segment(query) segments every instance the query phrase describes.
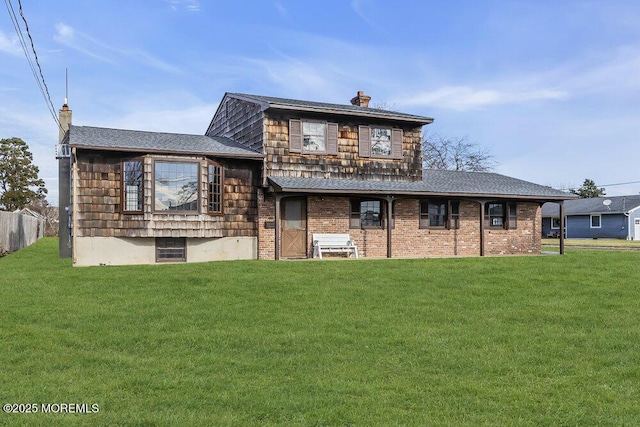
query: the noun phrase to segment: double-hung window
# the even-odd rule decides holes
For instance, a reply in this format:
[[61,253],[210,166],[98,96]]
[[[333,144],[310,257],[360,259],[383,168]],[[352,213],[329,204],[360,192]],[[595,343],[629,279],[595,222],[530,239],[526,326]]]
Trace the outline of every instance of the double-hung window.
[[143,160],[129,160],[123,162],[122,167],[122,211],[126,213],[139,213],[143,211]]
[[598,215],[591,215],[590,218],[590,228],[601,228],[601,215],[597,214]]
[[403,158],[402,144],[403,138],[403,133],[402,129],[379,126],[358,126],[358,133],[359,156],[366,158],[378,158],[399,159]]
[[350,228],[381,228],[383,225],[383,208],[381,200],[375,200],[355,199],[351,201]]
[[198,212],[199,174],[200,164],[195,162],[186,162],[156,161],[154,165],[154,211],[159,212]]
[[335,123],[329,123],[324,121],[312,120],[291,119],[289,129],[289,150],[291,153],[314,154],[336,155],[338,151],[338,125]]
[[420,215],[419,224],[420,228],[440,228],[455,229],[459,228],[459,201],[455,200],[435,199],[428,200],[424,200],[420,202]]
[[492,228],[517,229],[517,203],[506,203],[490,202],[485,204],[485,226]]

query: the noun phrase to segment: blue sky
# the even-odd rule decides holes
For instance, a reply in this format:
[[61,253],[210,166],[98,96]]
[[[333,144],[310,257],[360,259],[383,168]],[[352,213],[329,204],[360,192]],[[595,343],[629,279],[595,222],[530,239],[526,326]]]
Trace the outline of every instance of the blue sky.
[[[637,0],[567,1],[439,1],[415,0],[231,1],[179,0],[38,2],[21,0],[55,109],[61,108],[65,95],[65,67],[69,74],[69,103],[75,125],[203,134],[224,92],[238,92],[346,104],[360,89],[372,97],[372,104],[384,103],[397,110],[436,118],[424,131],[452,137],[465,137],[495,154],[496,172],[557,188],[578,187],[587,177],[602,185],[640,181],[640,4]],[[50,202],[57,205],[57,166],[53,153],[58,131],[28,66],[7,11],[0,14],[0,138],[17,136],[28,142],[48,188]],[[606,186],[607,195],[638,194],[640,184]],[[18,1],[11,0],[17,13]]]

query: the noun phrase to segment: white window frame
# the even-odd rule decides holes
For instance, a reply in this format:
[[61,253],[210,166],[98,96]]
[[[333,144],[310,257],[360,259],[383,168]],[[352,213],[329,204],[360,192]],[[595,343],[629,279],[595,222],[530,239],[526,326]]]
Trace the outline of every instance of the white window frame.
[[[328,141],[327,134],[328,130],[326,121],[310,120],[306,120],[301,120],[302,140],[302,153],[307,154],[327,154],[327,147]],[[324,150],[310,150],[305,147],[305,143],[304,138],[305,132],[304,134],[305,125],[321,125],[324,130],[323,135]]]
[[[380,158],[391,158],[393,153],[393,144],[392,142],[393,138],[392,134],[393,130],[389,127],[377,126],[370,126],[370,141],[371,147],[370,149],[371,153],[371,157]],[[379,141],[379,136],[374,138],[374,134],[381,133],[381,131],[388,132],[388,136],[389,138],[388,143],[389,147],[389,154],[374,153],[374,141]]]
[[[551,217],[551,229],[560,229],[560,218]],[[555,227],[554,224],[557,220],[557,224]]]
[[[593,229],[598,229],[602,227],[602,215],[600,214],[592,214],[594,215],[590,215],[590,228]],[[593,225],[593,219],[597,217],[598,219],[598,225],[596,226]]]

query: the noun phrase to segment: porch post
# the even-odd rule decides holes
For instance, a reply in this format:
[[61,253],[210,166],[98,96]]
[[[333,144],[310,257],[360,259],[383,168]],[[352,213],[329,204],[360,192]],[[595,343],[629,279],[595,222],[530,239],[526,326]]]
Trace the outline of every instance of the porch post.
[[485,201],[479,201],[480,207],[480,256],[484,256],[485,254],[485,238],[484,234],[485,228],[484,224],[485,222]]
[[392,227],[393,215],[392,217],[393,209],[393,204],[394,200],[393,196],[386,196],[387,206],[387,258],[392,258]]
[[564,255],[565,253],[565,220],[564,205],[564,201],[560,201],[559,204],[560,227],[560,232],[559,251],[560,255]]
[[281,203],[282,196],[280,194],[276,194],[275,197],[275,260],[280,260],[280,231]]

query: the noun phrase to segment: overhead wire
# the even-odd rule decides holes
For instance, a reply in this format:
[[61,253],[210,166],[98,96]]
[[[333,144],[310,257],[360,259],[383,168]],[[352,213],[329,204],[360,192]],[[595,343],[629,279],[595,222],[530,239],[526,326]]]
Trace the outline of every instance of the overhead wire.
[[5,4],[9,15],[26,58],[33,76],[44,99],[48,109],[54,121],[62,129],[61,125],[55,111],[44,76],[35,47],[35,44],[31,35],[27,21],[23,11],[21,0],[18,0],[19,8],[19,13],[24,23],[25,29],[30,41],[31,50],[35,59],[35,64],[29,53],[29,48],[22,32],[19,21],[11,0],[5,0]]

